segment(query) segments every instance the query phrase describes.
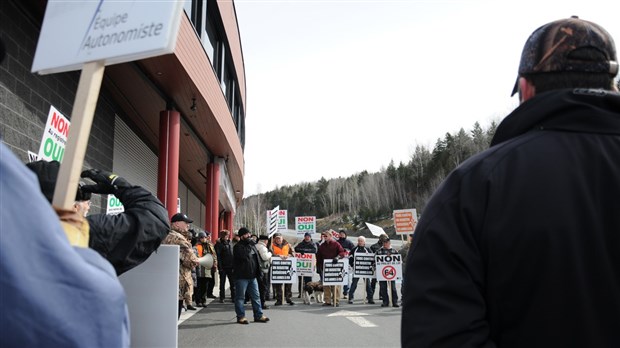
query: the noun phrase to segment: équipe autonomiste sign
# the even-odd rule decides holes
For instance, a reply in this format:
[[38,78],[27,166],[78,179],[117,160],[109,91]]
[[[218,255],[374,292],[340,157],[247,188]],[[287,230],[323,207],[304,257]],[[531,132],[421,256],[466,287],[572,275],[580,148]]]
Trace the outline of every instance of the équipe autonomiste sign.
[[150,1],[116,0],[82,1],[48,0],[46,10],[31,71],[43,74],[81,69],[84,62],[104,61],[106,65],[122,63],[165,54],[172,53],[175,47],[184,1]]

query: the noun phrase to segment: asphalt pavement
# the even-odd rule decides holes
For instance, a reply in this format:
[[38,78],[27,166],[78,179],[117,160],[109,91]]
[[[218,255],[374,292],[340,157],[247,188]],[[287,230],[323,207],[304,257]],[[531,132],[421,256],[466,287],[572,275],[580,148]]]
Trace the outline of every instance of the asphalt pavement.
[[[247,316],[250,321],[250,325],[242,325],[237,323],[233,304],[227,286],[225,303],[219,303],[219,299],[208,299],[206,308],[199,307],[196,311],[184,311],[179,321],[178,347],[383,347],[399,347],[401,308],[381,307],[378,283],[375,293],[374,300],[376,304],[372,305],[364,303],[364,290],[363,283],[360,279],[353,304],[348,304],[348,299],[341,299],[339,307],[323,306],[313,301],[311,305],[306,305],[298,295],[296,284],[293,284],[293,299],[295,305],[274,306],[274,300],[266,302],[271,307],[263,312],[271,320],[267,323],[256,323],[252,321],[252,311],[250,303],[245,306]],[[401,284],[397,284],[399,297]],[[216,286],[215,295],[220,293]]]

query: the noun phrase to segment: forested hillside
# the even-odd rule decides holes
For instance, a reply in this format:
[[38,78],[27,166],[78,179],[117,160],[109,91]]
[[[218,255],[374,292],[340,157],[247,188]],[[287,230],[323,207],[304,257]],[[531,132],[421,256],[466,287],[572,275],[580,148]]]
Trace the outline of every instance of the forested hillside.
[[453,134],[447,132],[443,139],[438,139],[432,150],[423,146],[417,146],[409,161],[396,164],[392,161],[387,167],[375,173],[361,172],[346,178],[321,179],[317,182],[296,184],[291,186],[284,186],[265,193],[247,197],[237,211],[235,219],[236,226],[247,226],[253,231],[263,233],[266,229],[266,211],[278,205],[283,209],[288,210],[288,227],[294,229],[294,216],[312,216],[331,221],[327,225],[318,223],[319,228],[335,228],[346,225],[351,232],[363,227],[363,223],[391,218],[393,210],[416,208],[419,215],[423,213],[426,204],[435,190],[448,173],[469,157],[489,147],[492,138],[497,126],[496,122],[492,122],[486,129],[476,122],[470,131],[460,130]]

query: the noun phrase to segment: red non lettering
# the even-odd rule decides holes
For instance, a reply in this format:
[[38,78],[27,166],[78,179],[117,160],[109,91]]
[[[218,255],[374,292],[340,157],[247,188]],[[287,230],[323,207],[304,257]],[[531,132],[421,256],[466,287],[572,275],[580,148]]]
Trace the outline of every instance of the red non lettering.
[[52,120],[51,122],[53,127],[61,134],[65,137],[68,137],[69,125],[63,117],[54,112],[52,116]]

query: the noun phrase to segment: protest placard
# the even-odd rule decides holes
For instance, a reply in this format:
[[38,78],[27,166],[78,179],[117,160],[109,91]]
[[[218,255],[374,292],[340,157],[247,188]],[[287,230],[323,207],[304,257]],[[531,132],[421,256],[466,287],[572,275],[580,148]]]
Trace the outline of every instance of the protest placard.
[[289,257],[285,259],[276,256],[272,257],[271,270],[271,284],[282,284],[297,283],[297,269],[296,271],[297,261],[295,257]]
[[344,285],[348,284],[348,260],[338,260],[338,262],[333,263],[331,259],[324,260],[323,277],[323,285],[325,286]]
[[296,264],[298,276],[312,276],[315,272],[316,265],[316,261],[315,254],[306,253],[304,254],[295,252],[294,255],[297,260]]
[[402,256],[399,254],[392,255],[375,255],[376,272],[376,276],[378,281],[395,281],[398,283],[402,283]]
[[375,255],[372,253],[366,253],[356,252],[354,255],[353,273],[353,277],[358,278],[375,278]]

